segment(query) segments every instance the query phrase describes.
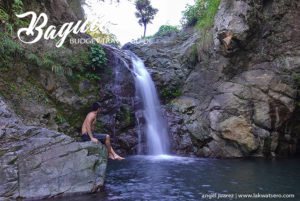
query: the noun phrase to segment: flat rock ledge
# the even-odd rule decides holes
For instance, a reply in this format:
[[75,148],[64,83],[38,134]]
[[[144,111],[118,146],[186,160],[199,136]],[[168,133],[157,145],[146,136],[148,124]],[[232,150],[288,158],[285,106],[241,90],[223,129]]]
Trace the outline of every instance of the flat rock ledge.
[[0,96],[0,193],[0,201],[5,200],[13,200],[18,199],[23,200],[44,198],[67,194],[94,192],[100,190],[104,183],[107,164],[107,148],[101,144],[97,145],[91,142],[77,142],[73,139],[65,134],[38,127],[33,127],[25,126],[4,101]]

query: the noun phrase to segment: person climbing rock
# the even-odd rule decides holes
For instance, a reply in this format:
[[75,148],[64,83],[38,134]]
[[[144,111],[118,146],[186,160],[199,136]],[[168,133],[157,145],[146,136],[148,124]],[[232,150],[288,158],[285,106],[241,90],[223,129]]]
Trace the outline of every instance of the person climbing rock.
[[82,125],[82,132],[81,137],[83,141],[90,141],[90,140],[96,143],[100,142],[106,145],[108,152],[109,159],[110,158],[114,160],[123,160],[126,158],[121,157],[117,154],[116,154],[111,145],[110,140],[110,136],[107,134],[98,134],[94,133],[94,126],[96,122],[96,119],[97,115],[100,111],[100,103],[98,102],[92,104],[92,111],[88,113]]
[[223,49],[226,54],[230,53],[230,44],[232,40],[236,35],[229,31],[225,30],[223,30],[223,31],[219,33],[218,38],[221,42],[223,45]]

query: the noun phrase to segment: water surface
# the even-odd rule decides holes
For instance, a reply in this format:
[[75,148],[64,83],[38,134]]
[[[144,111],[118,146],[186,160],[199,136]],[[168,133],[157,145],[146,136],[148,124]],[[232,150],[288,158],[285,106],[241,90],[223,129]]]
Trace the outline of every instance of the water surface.
[[[109,161],[104,192],[99,193],[95,195],[87,195],[68,198],[63,198],[51,199],[56,201],[67,200],[77,201],[78,200],[90,201],[119,200],[204,200],[300,200],[299,188],[300,184],[300,159],[280,159],[275,160],[257,159],[234,159],[226,160],[163,156],[135,156],[127,157],[125,161],[120,162],[114,161]],[[202,196],[207,194],[213,196],[215,193],[221,194],[244,193],[259,193],[264,194],[268,193],[275,194],[295,194],[297,199],[232,199],[228,198],[224,199],[218,199],[214,197],[203,199]]]

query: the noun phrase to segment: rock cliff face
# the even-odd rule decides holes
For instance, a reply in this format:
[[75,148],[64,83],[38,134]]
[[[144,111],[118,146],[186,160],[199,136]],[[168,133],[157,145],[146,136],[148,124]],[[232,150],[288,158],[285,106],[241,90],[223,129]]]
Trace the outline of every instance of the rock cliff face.
[[11,110],[1,97],[0,102],[0,165],[1,163],[0,178],[1,185],[0,192],[0,200],[9,200],[19,198],[24,198],[49,197],[57,195],[79,192],[91,192],[96,191],[103,186],[107,162],[107,149],[102,145],[96,145],[90,142],[82,143],[75,142],[72,138],[65,135],[65,134],[38,127],[30,126],[25,126],[22,122]]
[[[94,192],[103,187],[107,162],[107,151],[104,145],[96,145],[90,142],[78,142],[81,124],[90,108],[91,104],[99,99],[100,89],[103,83],[111,82],[113,74],[107,69],[103,74],[101,82],[95,82],[85,79],[71,79],[66,72],[55,73],[45,66],[48,61],[53,66],[54,62],[66,68],[81,66],[84,59],[89,49],[85,46],[75,47],[64,47],[57,49],[54,41],[41,41],[31,46],[20,43],[15,39],[1,36],[1,42],[14,46],[13,51],[6,49],[6,55],[0,55],[3,63],[0,68],[0,167],[0,200],[13,200],[17,198],[41,198],[72,193]],[[30,1],[24,0],[24,11],[34,10],[38,13],[45,12],[49,15],[50,23],[61,24],[67,21],[77,21],[76,17],[65,0],[44,1]]]
[[[288,0],[284,1],[275,0],[253,1],[236,1],[222,0],[212,29],[198,31],[186,30],[177,34],[171,32],[168,37],[158,38],[134,44],[128,44],[123,48],[130,49],[143,59],[151,72],[165,105],[165,116],[169,121],[170,133],[175,153],[211,157],[280,156],[294,155],[299,152],[299,110],[297,105],[298,97],[297,93],[298,85],[296,78],[300,70],[299,40],[300,32],[298,20],[299,16],[299,1]],[[181,90],[181,94],[174,93]]]

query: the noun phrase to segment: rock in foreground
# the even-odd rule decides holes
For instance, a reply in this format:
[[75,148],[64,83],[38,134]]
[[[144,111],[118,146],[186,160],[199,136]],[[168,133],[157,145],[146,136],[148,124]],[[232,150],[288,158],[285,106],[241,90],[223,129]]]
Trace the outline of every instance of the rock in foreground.
[[25,126],[19,118],[12,112],[4,101],[0,97],[0,163],[1,167],[0,172],[0,200],[9,200],[19,198],[41,198],[70,193],[87,192],[97,191],[102,186],[104,182],[107,160],[107,149],[102,145],[96,145],[91,142],[80,143],[75,141],[70,137],[65,134],[37,127],[31,127]]

